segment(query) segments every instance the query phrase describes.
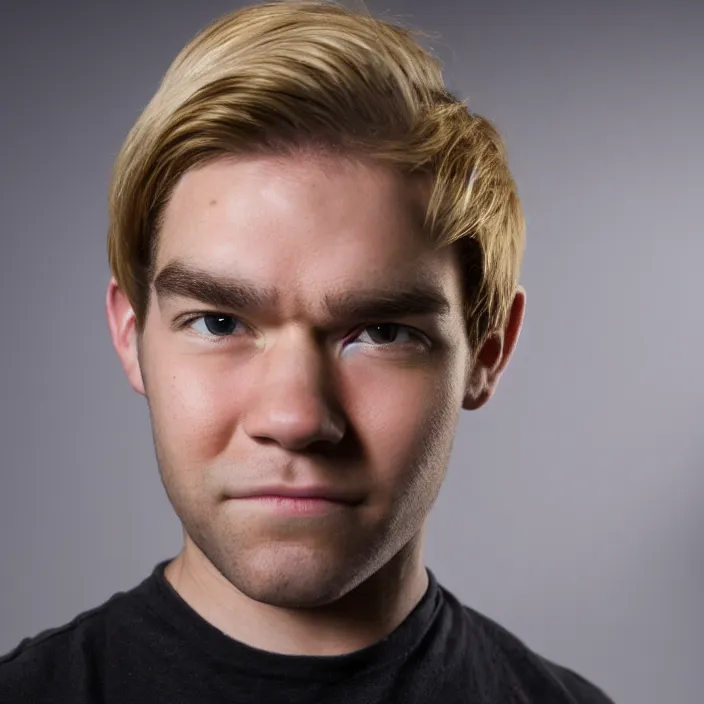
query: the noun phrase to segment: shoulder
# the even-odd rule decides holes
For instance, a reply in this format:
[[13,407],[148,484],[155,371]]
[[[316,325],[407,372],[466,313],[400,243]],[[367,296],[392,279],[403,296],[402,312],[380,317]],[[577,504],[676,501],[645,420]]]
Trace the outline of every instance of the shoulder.
[[108,639],[108,624],[114,611],[120,611],[126,595],[121,592],[114,595],[103,604],[81,613],[63,625],[47,629],[33,636],[25,638],[10,651],[0,656],[0,702],[45,701],[44,697],[56,691],[69,692],[89,682],[92,674],[98,671],[100,662],[105,656]]
[[523,701],[558,702],[562,704],[615,704],[599,687],[571,669],[547,659],[533,650],[518,637],[494,620],[462,603],[449,591],[441,586],[445,602],[454,618],[462,622],[467,655],[471,658],[471,669],[478,673],[484,673],[485,680],[490,684],[500,681],[504,698],[510,693],[511,697]]
[[573,670],[550,661],[544,658],[540,658],[543,662],[545,666],[553,675],[556,679],[574,699],[574,701],[580,704],[614,704],[613,700],[600,688]]
[[525,687],[531,691],[560,691],[565,697],[565,701],[571,704],[615,704],[604,691],[573,670],[545,658],[528,647],[522,640],[492,619],[462,604],[465,616],[472,622],[474,629],[481,633],[485,642],[485,647],[496,651],[495,656],[501,657],[515,673]]

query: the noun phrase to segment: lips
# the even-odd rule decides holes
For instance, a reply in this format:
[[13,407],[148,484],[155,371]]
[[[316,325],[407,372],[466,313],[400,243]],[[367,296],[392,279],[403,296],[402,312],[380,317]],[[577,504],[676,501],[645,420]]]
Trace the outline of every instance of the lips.
[[327,486],[316,485],[306,486],[295,486],[279,484],[243,489],[232,493],[231,498],[240,499],[280,499],[293,501],[298,500],[322,500],[334,503],[353,505],[361,503],[361,495]]
[[228,497],[233,505],[238,505],[269,516],[278,516],[283,519],[302,518],[318,518],[345,515],[363,500],[360,496],[327,486],[311,486],[272,485],[251,488],[233,493]]

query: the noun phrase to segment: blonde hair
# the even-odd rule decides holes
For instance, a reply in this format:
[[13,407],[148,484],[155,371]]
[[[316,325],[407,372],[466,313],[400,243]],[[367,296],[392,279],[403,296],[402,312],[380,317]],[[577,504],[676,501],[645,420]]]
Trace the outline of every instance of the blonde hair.
[[524,219],[502,140],[490,121],[473,113],[444,87],[440,62],[415,40],[413,31],[324,0],[293,0],[252,5],[225,15],[201,31],[174,59],[154,96],[129,133],[114,166],[109,195],[108,257],[112,274],[132,305],[140,332],[146,319],[159,228],[164,207],[173,188],[184,171],[223,155],[253,153],[285,155],[300,149],[329,150],[342,155],[363,155],[394,166],[404,173],[430,176],[431,188],[424,222],[428,235],[437,247],[456,243],[462,261],[467,329],[471,345],[479,345],[487,333],[504,327],[517,285],[524,247]]

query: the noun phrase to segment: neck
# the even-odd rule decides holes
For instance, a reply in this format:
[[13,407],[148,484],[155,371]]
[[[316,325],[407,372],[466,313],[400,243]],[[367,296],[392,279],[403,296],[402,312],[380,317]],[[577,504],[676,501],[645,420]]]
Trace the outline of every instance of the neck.
[[182,551],[165,569],[165,577],[182,599],[205,620],[233,639],[262,650],[291,655],[341,655],[367,647],[384,638],[397,628],[419,602],[428,587],[428,576],[422,561],[422,535],[419,534],[385,565],[365,581],[334,603],[315,609],[292,610],[255,601],[246,596],[225,578],[187,536]]

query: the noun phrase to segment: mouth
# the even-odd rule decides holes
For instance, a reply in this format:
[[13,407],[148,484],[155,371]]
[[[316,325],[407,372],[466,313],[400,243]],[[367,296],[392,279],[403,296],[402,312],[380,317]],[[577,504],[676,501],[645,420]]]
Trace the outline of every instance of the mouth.
[[351,504],[347,504],[322,498],[275,496],[257,496],[235,499],[238,503],[245,504],[254,508],[279,514],[303,516],[326,514],[351,508]]
[[242,505],[246,505],[256,509],[271,511],[279,514],[298,515],[316,515],[340,511],[348,510],[361,503],[361,498],[348,492],[344,492],[328,487],[313,486],[305,487],[277,486],[270,486],[241,491],[233,494],[230,499]]

